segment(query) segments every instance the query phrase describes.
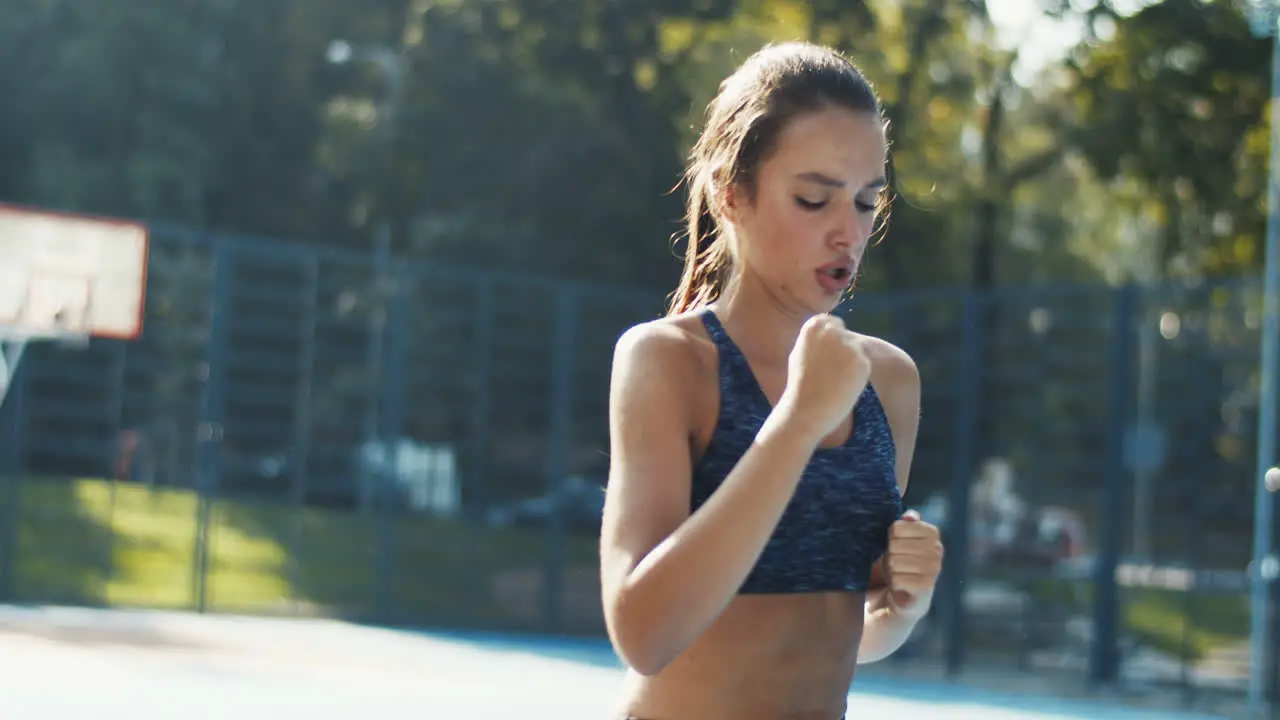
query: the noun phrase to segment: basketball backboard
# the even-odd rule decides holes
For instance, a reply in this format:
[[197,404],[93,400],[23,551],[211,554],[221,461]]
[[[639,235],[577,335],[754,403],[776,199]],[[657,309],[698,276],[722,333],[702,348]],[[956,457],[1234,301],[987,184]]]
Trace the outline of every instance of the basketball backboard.
[[0,204],[0,400],[2,404],[11,378],[23,356],[27,341],[47,339],[86,341],[91,336],[133,340],[141,334],[145,298],[148,238],[146,227],[136,223],[51,212]]
[[0,337],[33,339],[93,336],[133,340],[142,332],[148,241],[147,229],[141,224],[51,212],[0,204]]

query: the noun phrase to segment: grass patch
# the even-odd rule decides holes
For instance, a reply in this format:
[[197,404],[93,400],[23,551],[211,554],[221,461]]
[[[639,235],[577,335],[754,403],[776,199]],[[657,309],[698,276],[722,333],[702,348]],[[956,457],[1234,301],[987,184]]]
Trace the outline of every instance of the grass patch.
[[1125,589],[1123,595],[1125,624],[1128,630],[1147,645],[1172,655],[1194,660],[1203,659],[1214,650],[1236,643],[1247,641],[1250,630],[1250,607],[1248,597],[1237,595],[1183,593],[1169,590]]
[[[1250,610],[1248,598],[1242,595],[1198,593],[1170,590],[1121,587],[1122,632],[1142,644],[1169,655],[1193,661],[1203,659],[1216,649],[1247,640],[1250,626]],[[1036,607],[1033,614],[1058,623],[1070,617],[1093,617],[1093,584],[1087,581],[1044,579],[1027,579],[1014,572],[1001,573],[984,571],[981,577],[1027,591]]]
[[[9,479],[0,482],[20,482],[15,511],[17,544],[9,596],[16,601],[139,606],[187,609],[198,607],[200,590],[197,555],[202,513],[207,515],[207,565],[204,588],[207,609],[243,612],[295,612],[493,629],[541,629],[543,618],[544,569],[549,552],[547,535],[537,529],[486,529],[454,520],[415,515],[378,517],[340,511],[221,499],[204,505],[195,493],[89,479]],[[595,538],[566,537],[559,551],[563,561],[562,630],[593,630],[600,627]]]
[[[543,572],[549,552],[546,534],[535,529],[487,529],[448,519],[412,516],[378,518],[349,512],[220,499],[208,504],[208,559],[204,591],[208,610],[257,613],[291,612],[499,630],[543,630]],[[21,602],[115,605],[192,609],[199,605],[196,553],[202,505],[195,493],[89,479],[0,479],[0,483],[19,482],[0,497],[16,497],[16,553],[8,599]],[[1125,631],[1144,644],[1176,656],[1199,660],[1217,648],[1248,638],[1249,609],[1246,597],[1230,595],[1190,595],[1173,591],[1123,589]],[[604,628],[599,609],[595,538],[570,536],[563,543],[562,631],[599,632]],[[982,572],[984,578],[1028,590],[1036,603],[1034,615],[1049,623],[1092,615],[1092,583],[1021,579],[1017,573]],[[998,644],[998,636],[984,631],[971,638],[975,646]],[[1016,632],[1022,617],[999,618]]]

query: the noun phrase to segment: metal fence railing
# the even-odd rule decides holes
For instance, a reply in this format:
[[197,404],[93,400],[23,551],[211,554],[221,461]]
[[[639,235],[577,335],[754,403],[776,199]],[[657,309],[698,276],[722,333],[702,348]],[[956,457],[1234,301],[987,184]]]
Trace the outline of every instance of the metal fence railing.
[[[161,606],[217,611],[332,615],[394,623],[601,634],[596,539],[607,459],[607,385],[613,342],[627,326],[659,315],[664,296],[405,262],[392,264],[354,252],[153,227],[144,336],[132,343],[96,340],[84,348],[32,347],[0,412],[0,599],[8,601]],[[1072,676],[1174,684],[1188,694],[1241,691],[1247,676],[1248,592],[1258,391],[1259,289],[1253,281],[1149,289],[1075,286],[976,293],[953,291],[859,297],[843,310],[854,328],[897,342],[917,359],[924,384],[923,412],[908,501],[948,532],[948,568],[935,610],[901,656],[931,657],[954,669],[977,662]]]

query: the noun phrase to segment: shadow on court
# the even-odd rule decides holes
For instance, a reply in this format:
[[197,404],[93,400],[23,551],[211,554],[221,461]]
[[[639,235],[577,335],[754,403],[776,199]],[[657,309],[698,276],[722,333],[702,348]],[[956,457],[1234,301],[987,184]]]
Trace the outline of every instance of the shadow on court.
[[[924,712],[930,712],[929,708],[946,709],[950,718],[959,708],[970,707],[976,717],[986,711],[1000,711],[1001,717],[1052,718],[1087,718],[1091,720],[1214,720],[1230,716],[1171,710],[1167,708],[1153,709],[1123,705],[1119,702],[1096,699],[1073,699],[1017,690],[998,691],[955,682],[894,677],[873,665],[860,667],[858,679],[851,689],[850,710],[855,715],[860,703],[887,700],[906,702]],[[624,667],[605,640],[480,633],[419,631],[414,634],[498,653],[514,653],[620,671]]]
[[587,638],[534,636],[530,635],[481,633],[450,631],[404,631],[438,640],[461,644],[492,652],[505,653],[515,653],[555,660],[572,662],[588,666],[622,671],[624,666],[618,659],[607,641]]
[[[326,709],[322,717],[504,717],[515,708],[528,718],[598,717],[615,699],[621,667],[606,641],[509,634],[393,630],[325,620],[279,620],[159,611],[114,611],[48,607],[0,608],[0,630],[25,650],[8,659],[9,696],[0,691],[0,713],[8,717],[79,717],[86,708],[76,704],[76,715],[62,712],[75,697],[98,697],[83,693],[31,693],[29,686],[65,687],[70,673],[79,682],[97,683],[94,692],[106,693],[94,703],[130,709],[142,698],[149,708],[138,717],[161,717],[152,711],[163,705],[160,696],[171,691],[217,696],[223,704],[198,717],[266,717],[273,703],[305,701]],[[1073,718],[1095,720],[1205,720],[1216,716],[1168,710],[1130,709],[1105,700],[1061,699],[1033,693],[999,691],[963,684],[889,677],[868,665],[850,696],[850,717],[980,718],[987,720]],[[3,711],[4,705],[38,702],[61,708],[15,714]],[[578,683],[582,692],[566,695],[553,688]],[[39,642],[28,647],[20,643],[24,635]],[[19,634],[5,633],[5,622]]]

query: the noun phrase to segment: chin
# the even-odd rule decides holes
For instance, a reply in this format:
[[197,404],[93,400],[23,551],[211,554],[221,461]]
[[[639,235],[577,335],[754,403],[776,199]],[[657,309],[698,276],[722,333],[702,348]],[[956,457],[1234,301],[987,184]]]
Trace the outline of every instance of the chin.
[[833,312],[837,308],[844,302],[844,297],[842,294],[839,298],[833,298],[829,296],[820,297],[814,301],[805,303],[810,315],[828,314]]

